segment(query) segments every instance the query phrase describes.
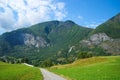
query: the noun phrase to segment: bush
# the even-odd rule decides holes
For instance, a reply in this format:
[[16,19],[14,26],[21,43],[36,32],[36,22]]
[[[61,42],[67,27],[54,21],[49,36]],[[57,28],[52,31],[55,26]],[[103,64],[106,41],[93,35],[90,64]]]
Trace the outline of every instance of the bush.
[[49,67],[53,65],[52,60],[48,59],[44,61],[43,61],[41,66],[44,67]]
[[81,59],[85,58],[88,58],[93,56],[91,52],[80,52],[77,56],[78,60],[79,59],[83,58]]

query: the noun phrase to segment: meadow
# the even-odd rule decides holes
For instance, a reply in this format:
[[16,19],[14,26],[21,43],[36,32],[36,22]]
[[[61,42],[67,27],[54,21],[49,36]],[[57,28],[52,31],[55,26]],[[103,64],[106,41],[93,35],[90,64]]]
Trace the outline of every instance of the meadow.
[[42,80],[43,78],[41,73],[40,72],[39,68],[31,67],[27,66],[23,64],[10,64],[2,62],[0,62],[0,80]]
[[51,67],[49,70],[60,75],[65,77],[69,80],[120,80],[120,56],[111,56],[107,57],[94,57],[86,59],[81,59],[74,62],[70,64],[55,66]]

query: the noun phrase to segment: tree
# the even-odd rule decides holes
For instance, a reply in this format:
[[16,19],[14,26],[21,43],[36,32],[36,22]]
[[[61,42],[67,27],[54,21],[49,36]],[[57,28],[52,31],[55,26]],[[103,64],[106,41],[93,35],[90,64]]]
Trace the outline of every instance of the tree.
[[28,58],[23,58],[21,61],[21,62],[26,63],[28,63],[29,62]]
[[48,60],[43,61],[41,66],[44,67],[49,67],[53,65],[52,60],[50,59],[46,59]]
[[87,58],[92,57],[92,53],[90,52],[80,52],[77,56],[78,59],[85,58]]

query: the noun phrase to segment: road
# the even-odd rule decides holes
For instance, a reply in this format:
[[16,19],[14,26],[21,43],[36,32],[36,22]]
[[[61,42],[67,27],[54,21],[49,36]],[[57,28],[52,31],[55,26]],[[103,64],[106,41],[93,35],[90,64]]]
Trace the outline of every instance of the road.
[[26,63],[22,63],[27,66],[34,67],[34,66]]
[[41,71],[43,75],[44,79],[45,80],[67,80],[53,73],[46,70],[42,68],[40,68]]

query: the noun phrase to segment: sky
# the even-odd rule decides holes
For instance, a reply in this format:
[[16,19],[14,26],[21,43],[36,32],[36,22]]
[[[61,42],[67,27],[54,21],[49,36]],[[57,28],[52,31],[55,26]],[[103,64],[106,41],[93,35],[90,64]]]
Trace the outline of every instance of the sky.
[[0,0],[0,34],[21,28],[26,27],[28,27],[35,24],[47,21],[56,20],[62,21],[71,20],[78,24],[82,26],[93,28],[94,28],[106,21],[117,14],[120,13],[120,0]]

